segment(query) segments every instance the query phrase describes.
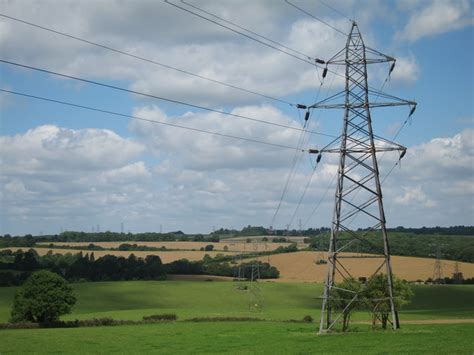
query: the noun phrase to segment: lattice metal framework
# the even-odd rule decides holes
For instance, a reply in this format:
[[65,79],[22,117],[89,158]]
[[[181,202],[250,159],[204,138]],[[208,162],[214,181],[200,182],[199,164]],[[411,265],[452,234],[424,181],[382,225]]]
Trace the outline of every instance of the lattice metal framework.
[[[391,63],[390,72],[394,69],[395,59],[365,46],[357,25],[354,21],[345,48],[326,63],[330,65],[345,65],[345,90],[311,106],[312,108],[335,109],[339,108],[344,110],[344,122],[341,136],[320,150],[312,149],[312,153],[322,154],[327,153],[338,153],[340,157],[330,242],[327,260],[328,268],[325,284],[320,325],[320,332],[327,332],[333,328],[352,304],[359,301],[360,292],[338,288],[336,282],[355,277],[350,268],[356,262],[365,263],[373,269],[370,274],[364,275],[367,279],[383,271],[387,276],[387,294],[381,301],[390,303],[391,315],[389,320],[395,330],[399,327],[397,310],[395,306],[392,282],[392,270],[384,209],[382,201],[382,193],[377,156],[378,152],[398,151],[401,159],[405,154],[406,148],[374,134],[372,129],[371,108],[405,105],[411,106],[410,115],[414,112],[417,103],[395,97],[370,88],[368,84],[367,64]],[[337,311],[331,307],[333,294],[335,289],[347,299],[348,305],[346,309]],[[361,231],[350,228],[356,217],[360,219],[370,227]],[[372,253],[343,253],[348,250],[356,250],[358,245],[364,244]],[[376,238],[382,238],[383,243],[374,243]],[[336,102],[344,97],[342,104]]]

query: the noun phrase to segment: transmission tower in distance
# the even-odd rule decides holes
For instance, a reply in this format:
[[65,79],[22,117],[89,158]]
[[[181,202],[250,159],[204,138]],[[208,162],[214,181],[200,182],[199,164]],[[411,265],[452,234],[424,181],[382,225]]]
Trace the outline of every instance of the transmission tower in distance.
[[[373,265],[373,270],[363,278],[367,279],[379,273],[386,273],[386,296],[382,301],[390,304],[390,322],[395,330],[399,327],[398,315],[394,299],[392,270],[384,209],[382,201],[382,193],[377,156],[381,152],[398,152],[400,160],[405,154],[407,148],[373,134],[371,110],[380,107],[407,105],[411,107],[409,117],[414,111],[417,103],[395,97],[369,87],[367,68],[369,64],[390,63],[389,75],[395,66],[395,59],[370,48],[365,45],[357,24],[353,22],[345,47],[326,62],[326,68],[323,72],[323,78],[328,73],[327,65],[345,65],[345,89],[340,92],[314,104],[309,108],[322,109],[343,109],[344,113],[342,134],[322,149],[311,149],[310,153],[318,154],[318,163],[324,153],[339,153],[339,165],[330,241],[327,257],[327,272],[322,300],[322,309],[320,323],[320,333],[328,332],[335,327],[351,304],[357,301],[361,293],[335,286],[337,281],[355,278],[350,267],[359,259],[361,264]],[[342,312],[332,308],[333,300],[342,297],[347,300],[347,306]],[[352,230],[351,225],[358,216],[363,220],[358,222],[370,226],[363,230]],[[348,251],[356,250],[360,244],[371,253],[348,254]],[[373,242],[377,238],[382,238],[382,248]],[[339,295],[333,294],[336,288]]]
[[444,283],[442,267],[441,256],[441,250],[439,244],[437,246],[436,254],[436,258],[434,266],[433,275],[433,282],[438,284],[443,283]]

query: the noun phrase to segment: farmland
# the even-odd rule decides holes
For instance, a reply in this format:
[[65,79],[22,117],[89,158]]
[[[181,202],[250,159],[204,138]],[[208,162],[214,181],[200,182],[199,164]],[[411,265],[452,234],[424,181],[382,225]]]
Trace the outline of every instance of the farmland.
[[[195,242],[139,242],[140,245],[155,246],[159,245],[164,246],[172,250],[158,251],[132,251],[110,250],[87,250],[87,243],[66,243],[70,246],[80,246],[84,245],[83,254],[93,252],[96,258],[109,254],[117,256],[128,257],[131,253],[138,257],[144,258],[148,255],[158,255],[165,264],[181,259],[187,259],[191,261],[201,260],[206,254],[214,258],[217,254],[234,255],[251,252],[253,250],[246,250],[256,246],[261,250],[265,250],[265,245],[277,244],[282,246],[289,245],[284,243],[242,243],[243,247],[238,250],[238,243],[232,246],[237,249],[230,251],[207,251],[191,250],[207,243]],[[280,277],[277,281],[290,282],[323,282],[327,266],[323,264],[316,264],[317,259],[326,259],[326,253],[313,251],[299,251],[295,252],[261,256],[258,260],[264,262],[268,262],[280,271]],[[433,276],[434,259],[416,257],[392,256],[392,263],[394,272],[398,277],[410,281],[425,280]],[[362,264],[356,259],[346,259],[346,264],[348,268],[355,277],[369,276],[370,270],[374,270],[374,265],[381,262],[377,259],[366,259]],[[81,251],[76,249],[42,248],[33,248],[40,255],[44,255],[50,252],[64,254],[70,253],[75,254]],[[474,263],[458,262],[458,266],[465,279],[474,277]],[[455,266],[455,261],[449,260],[442,260],[443,276],[451,276]],[[94,245],[106,247],[118,247],[119,242],[99,242]],[[341,253],[346,256],[357,255],[354,253]],[[243,249],[247,244],[247,249]]]
[[[314,262],[319,258],[327,258],[326,253],[315,252],[311,251],[303,251],[294,253],[286,253],[267,256],[260,258],[262,261],[268,262],[280,271],[280,281],[314,281],[321,282],[325,279],[326,265],[322,264],[318,265]],[[396,256],[392,256],[392,265],[394,274],[403,279],[410,281],[425,280],[433,276],[433,272],[435,260],[427,258]],[[356,277],[366,277],[370,274],[370,270],[374,270],[381,262],[376,259],[365,259],[362,264],[359,259],[345,259],[345,265],[352,274]],[[470,263],[463,263],[459,262],[458,266],[465,278],[469,278],[474,277],[474,264]],[[448,260],[442,260],[442,265],[445,276],[451,276],[454,269],[455,262]],[[342,255],[357,255],[352,253],[342,253]]]
[[[249,312],[248,307],[249,293],[236,290],[234,282],[151,281],[141,282],[106,282],[73,284],[79,300],[72,313],[63,319],[85,319],[104,317],[137,320],[146,315],[161,313],[175,313],[178,317],[178,322],[146,325],[91,328],[22,330],[0,330],[0,349],[2,353],[31,351],[38,352],[90,352],[133,351],[137,352],[156,351],[163,353],[187,352],[191,349],[198,353],[233,351],[240,352],[297,352],[330,351],[335,344],[352,347],[352,352],[371,352],[377,344],[383,344],[385,348],[392,345],[400,352],[443,352],[470,353],[474,349],[471,337],[474,328],[474,324],[410,324],[415,322],[434,323],[441,321],[449,323],[473,322],[474,316],[474,286],[414,286],[415,296],[412,303],[400,313],[403,328],[398,332],[372,332],[366,323],[370,316],[364,312],[356,314],[353,333],[342,335],[315,336],[316,324],[292,323],[287,320],[300,319],[306,314],[318,319],[322,285],[311,283],[261,283],[265,306],[262,312]],[[211,322],[197,323],[185,321],[195,317],[231,317],[241,317],[246,316],[266,319],[260,322]],[[0,321],[6,321],[16,287],[0,288]],[[369,340],[370,348],[364,342]],[[54,338],[54,342],[47,340]]]

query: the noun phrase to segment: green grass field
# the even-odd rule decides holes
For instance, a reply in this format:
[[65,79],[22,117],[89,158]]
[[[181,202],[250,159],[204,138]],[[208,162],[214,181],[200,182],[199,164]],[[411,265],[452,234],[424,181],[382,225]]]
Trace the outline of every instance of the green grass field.
[[[74,285],[78,301],[72,313],[63,319],[87,319],[95,317],[111,317],[115,319],[124,319],[139,320],[144,315],[160,313],[176,313],[180,320],[195,317],[218,316],[251,316],[274,320],[302,319],[306,314],[318,318],[321,304],[318,298],[322,292],[322,285],[311,283],[279,283],[265,282],[259,284],[264,306],[262,312],[252,312],[249,307],[255,301],[249,292],[237,290],[233,282],[152,281],[130,281],[128,282],[113,282],[79,283]],[[414,286],[415,296],[411,304],[402,310],[400,314],[401,319],[441,319],[474,318],[474,286],[435,285],[431,286],[420,285]],[[0,322],[7,322],[16,288],[12,287],[0,288]],[[355,319],[368,319],[369,315],[361,311]]]
[[367,326],[358,326],[358,331],[346,334],[315,335],[315,324],[302,324],[271,322],[248,322],[196,323],[177,322],[161,324],[91,328],[21,330],[0,331],[0,350],[1,354],[30,352],[37,353],[157,353],[163,354],[192,353],[230,353],[234,354],[263,353],[282,354],[335,353],[362,353],[366,354],[387,353],[431,353],[471,354],[474,350],[472,335],[474,331],[474,324],[454,325],[409,325],[398,331],[376,332],[370,331]]
[[[85,319],[105,317],[138,320],[144,315],[164,313],[177,313],[179,322],[146,325],[88,328],[16,330],[0,330],[0,353],[19,352],[83,352],[149,352],[172,353],[199,352],[203,353],[228,351],[234,353],[262,352],[287,353],[330,352],[336,344],[344,351],[372,353],[383,350],[389,352],[439,352],[472,353],[474,349],[473,344],[474,324],[435,324],[423,325],[403,324],[403,320],[421,320],[474,318],[474,286],[414,286],[415,296],[411,305],[401,312],[402,330],[395,332],[370,331],[367,324],[354,324],[355,333],[315,336],[317,324],[287,323],[291,319],[301,319],[307,314],[318,320],[322,285],[307,283],[260,283],[264,304],[263,312],[251,312],[248,305],[254,300],[247,291],[237,291],[233,282],[148,281],[125,282],[78,283],[74,285],[78,301],[72,313],[62,319]],[[267,319],[265,322],[245,322],[191,323],[184,320],[194,317],[212,317],[217,316],[248,316]],[[7,321],[16,288],[0,288],[0,322]],[[364,311],[355,315],[354,320],[368,320],[370,315]]]

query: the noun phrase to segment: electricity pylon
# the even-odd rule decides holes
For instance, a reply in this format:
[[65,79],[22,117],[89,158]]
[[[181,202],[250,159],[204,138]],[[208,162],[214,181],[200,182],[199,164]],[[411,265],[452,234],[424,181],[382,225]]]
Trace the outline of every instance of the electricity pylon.
[[[394,300],[392,271],[389,242],[386,229],[386,221],[382,198],[382,192],[377,157],[377,153],[393,151],[400,153],[400,159],[406,154],[406,148],[374,134],[372,126],[371,112],[373,108],[404,105],[411,106],[409,117],[415,111],[416,103],[398,98],[370,88],[368,84],[367,64],[391,63],[389,75],[395,66],[395,59],[365,46],[357,25],[354,21],[345,47],[329,60],[325,65],[345,65],[345,90],[314,104],[309,108],[332,109],[344,109],[344,118],[342,134],[336,139],[320,150],[313,149],[309,152],[319,154],[317,161],[319,162],[323,153],[339,153],[338,176],[329,249],[327,259],[328,268],[325,283],[320,324],[320,332],[327,332],[333,328],[353,303],[359,301],[360,292],[336,287],[336,278],[340,281],[354,277],[346,260],[369,259],[373,261],[360,260],[361,264],[373,265],[373,269],[365,279],[384,271],[387,277],[385,296],[375,301],[389,302],[391,323],[394,329],[399,328],[398,314]],[[356,217],[362,217],[364,222],[370,227],[362,231],[351,230],[350,226]],[[372,253],[358,254],[349,254],[344,252],[359,245],[364,245]],[[347,307],[341,311],[334,309],[333,302],[337,297],[347,299]],[[375,245],[373,240],[382,237],[382,247]],[[324,78],[328,71],[327,66],[323,73]],[[338,292],[338,296],[333,295],[335,288]],[[338,103],[340,98],[344,98],[344,102]]]
[[434,266],[433,275],[433,282],[438,284],[443,283],[444,283],[442,267],[441,256],[441,249],[439,243],[437,246],[436,254],[436,258]]

